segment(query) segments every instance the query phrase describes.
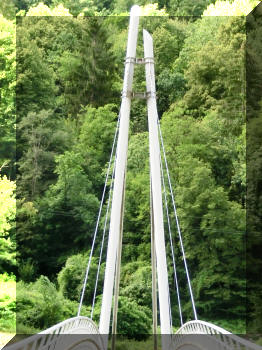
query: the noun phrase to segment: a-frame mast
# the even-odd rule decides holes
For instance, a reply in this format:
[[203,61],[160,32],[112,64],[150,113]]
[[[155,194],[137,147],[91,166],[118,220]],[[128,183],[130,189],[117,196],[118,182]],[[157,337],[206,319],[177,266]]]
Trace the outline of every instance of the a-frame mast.
[[[109,334],[110,321],[115,274],[116,263],[121,263],[116,259],[120,254],[120,249],[119,245],[121,234],[122,221],[123,217],[125,181],[127,158],[129,120],[131,103],[132,87],[134,68],[136,61],[136,50],[139,20],[139,6],[133,6],[131,10],[124,78],[120,116],[119,138],[117,147],[115,175],[108,245],[104,285],[102,304],[99,329],[101,334]],[[143,32],[145,57],[141,62],[145,64],[147,93],[146,93],[148,114],[149,136],[151,191],[152,208],[151,217],[154,247],[152,248],[156,255],[156,260],[160,313],[161,335],[169,335],[171,331],[170,302],[167,267],[164,230],[160,164],[160,150],[158,134],[158,117],[156,99],[153,48],[153,39],[145,29]],[[164,343],[162,338],[162,344],[163,350],[167,348]]]

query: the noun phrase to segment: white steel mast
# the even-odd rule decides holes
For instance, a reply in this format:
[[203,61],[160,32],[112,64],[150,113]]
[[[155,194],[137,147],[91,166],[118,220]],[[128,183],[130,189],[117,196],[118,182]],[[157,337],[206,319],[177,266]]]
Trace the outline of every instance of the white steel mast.
[[119,135],[117,148],[116,159],[115,177],[113,194],[108,244],[106,265],[103,294],[99,328],[100,334],[109,334],[111,312],[116,263],[117,253],[120,236],[122,212],[121,212],[125,182],[125,176],[127,159],[128,141],[129,121],[131,102],[131,96],[137,41],[139,21],[139,6],[133,6],[131,10],[126,57],[125,68],[120,115]]
[[154,232],[156,258],[157,266],[158,287],[159,295],[160,321],[162,335],[167,335],[171,333],[171,326],[169,298],[169,290],[167,266],[166,255],[164,231],[162,198],[160,160],[160,148],[158,134],[158,117],[156,99],[154,64],[153,47],[153,41],[151,35],[145,30],[143,30],[144,49],[146,78],[147,96],[148,125],[149,131],[150,170],[152,198],[153,218],[152,223],[154,226],[153,232]]

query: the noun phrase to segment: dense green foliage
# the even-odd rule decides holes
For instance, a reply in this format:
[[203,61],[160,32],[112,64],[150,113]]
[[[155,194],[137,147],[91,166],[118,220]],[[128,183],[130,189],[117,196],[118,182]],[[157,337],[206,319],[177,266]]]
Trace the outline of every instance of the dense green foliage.
[[248,107],[247,112],[247,177],[248,184],[247,191],[247,206],[248,210],[247,221],[248,232],[247,241],[247,287],[248,297],[247,301],[248,313],[247,324],[249,329],[255,332],[259,333],[259,325],[262,319],[261,297],[257,291],[261,289],[261,271],[262,265],[260,252],[262,245],[261,234],[262,224],[261,175],[261,153],[262,149],[261,145],[262,107],[261,80],[262,74],[261,25],[262,21],[261,14],[261,5],[252,14],[248,16],[247,27],[248,38],[247,43],[247,103]]
[[[1,174],[5,173],[10,176],[14,177],[15,173],[14,169],[15,147],[15,81],[16,77],[15,54],[15,28],[12,22],[4,18],[0,10],[0,48],[1,46],[0,55],[0,85],[1,89],[0,110],[0,137],[1,141],[0,146],[0,162]],[[5,167],[6,163],[9,163],[9,168]]]
[[15,212],[16,206],[14,194],[15,188],[15,182],[8,180],[6,176],[0,176],[0,273],[13,271],[16,264],[15,257],[15,248],[14,235],[12,231],[14,227]]
[[[119,109],[128,21],[126,16],[102,16],[110,13],[119,14],[127,12],[134,1],[60,0],[22,0],[11,4],[6,1],[1,2],[0,33],[0,79],[1,87],[0,124],[1,128],[0,157],[1,176],[0,185],[0,268],[15,273],[13,221],[14,211],[14,182],[5,178],[4,173],[14,181],[14,146],[15,26],[12,13],[17,12],[16,48],[17,182],[17,215],[16,230],[18,283],[17,288],[17,326],[19,332],[30,333],[47,327],[76,314],[93,235]],[[219,16],[234,8],[238,2],[194,1],[166,0],[158,1],[158,7],[145,0],[136,2],[143,6],[143,12],[158,15],[141,17],[141,25],[152,33],[154,44],[158,106],[164,140],[199,318],[209,321],[237,333],[245,333],[246,306],[245,243],[247,194],[246,189],[246,97],[245,66],[246,20],[244,16],[228,17]],[[133,100],[131,112],[122,261],[118,319],[118,333],[142,341],[150,335],[152,322],[151,273],[150,189],[147,120],[145,102]],[[259,214],[262,210],[256,192],[260,185],[261,151],[254,147],[254,151],[250,152],[251,175],[256,181],[249,191],[254,218],[252,230],[259,233]],[[192,311],[175,224],[172,216],[172,228],[175,246],[184,320],[192,320]],[[87,286],[82,314],[90,316],[106,207],[104,207]],[[173,321],[174,328],[180,326],[170,247],[167,234],[166,240]],[[261,139],[261,96],[250,95],[253,100],[251,138]],[[262,316],[261,308],[253,308],[258,301],[253,291],[250,301],[250,331],[256,331]],[[99,320],[105,263],[104,250],[93,320]],[[145,90],[144,66],[136,66],[134,80],[134,91]],[[258,68],[261,64],[254,51],[255,41],[249,58]],[[256,3],[250,0],[241,5],[240,15]],[[143,42],[139,36],[137,56],[143,57]],[[259,266],[259,253],[253,262]],[[206,14],[211,16],[200,16],[208,6]],[[251,252],[255,250],[254,243],[249,247]],[[197,17],[168,17],[172,15]],[[5,206],[2,199],[2,192],[5,197]]]
[[6,273],[0,275],[0,331],[11,332],[15,332],[16,328],[16,319],[15,315],[16,307],[16,286],[15,279],[14,275],[9,275]]
[[[17,333],[21,334],[31,332],[35,332],[46,328],[51,324],[57,323],[76,314],[77,312],[78,302],[73,302],[64,298],[61,293],[57,292],[55,285],[46,277],[40,276],[35,283],[26,284],[21,281],[17,283],[16,309],[17,321]],[[83,311],[83,315],[88,314],[84,307]]]

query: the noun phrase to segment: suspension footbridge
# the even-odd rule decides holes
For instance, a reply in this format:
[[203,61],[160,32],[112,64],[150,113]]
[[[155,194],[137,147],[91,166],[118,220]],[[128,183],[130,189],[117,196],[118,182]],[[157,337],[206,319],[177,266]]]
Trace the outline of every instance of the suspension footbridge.
[[[136,58],[136,52],[139,22],[139,6],[133,6],[131,10],[125,66],[121,105],[116,130],[109,162],[89,259],[86,270],[77,316],[66,320],[40,333],[8,346],[8,350],[36,350],[40,349],[53,350],[78,350],[85,349],[107,350],[109,334],[117,335],[117,319],[123,228],[126,173],[127,161],[129,121],[132,98],[145,98],[147,105],[149,138],[150,174],[151,230],[152,280],[152,308],[153,320],[152,331],[153,335],[157,335],[158,319],[158,311],[161,337],[161,350],[234,350],[258,350],[262,348],[215,325],[199,319],[194,299],[182,236],[178,218],[164,144],[157,111],[153,46],[153,39],[147,31],[143,29],[144,53],[144,58]],[[192,308],[193,321],[184,323],[176,268],[176,264],[167,199],[167,192],[170,193],[186,277]],[[81,316],[81,312],[86,288],[100,220],[106,192],[110,181],[109,196],[99,258],[97,275],[90,318]],[[174,333],[173,332],[168,276],[164,227],[164,212],[166,212],[174,272],[174,286],[177,294],[179,314],[181,327]],[[100,270],[107,223],[110,218],[106,265],[99,326],[92,320],[96,297],[98,278]],[[136,64],[145,64],[146,92],[138,93],[132,91],[134,68]],[[115,349],[114,336],[110,349]],[[151,350],[159,349],[156,342]],[[164,179],[164,171],[167,179],[167,184]],[[110,327],[112,318],[112,329]]]

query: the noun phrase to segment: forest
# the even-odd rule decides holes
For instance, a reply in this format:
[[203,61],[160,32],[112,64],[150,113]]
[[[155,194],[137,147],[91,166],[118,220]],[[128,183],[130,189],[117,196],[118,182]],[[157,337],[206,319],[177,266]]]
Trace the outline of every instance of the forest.
[[[141,5],[140,29],[145,28],[153,35],[158,111],[196,305],[199,318],[213,323],[237,334],[261,334],[262,314],[261,289],[262,209],[261,193],[262,147],[262,44],[262,11],[258,1],[250,0],[216,1],[162,0],[153,4],[146,0],[17,0],[11,1],[3,0],[0,5],[0,244],[0,284],[7,286],[0,294],[0,332],[32,334],[76,315],[86,267],[89,256],[120,106],[130,7],[135,3]],[[150,187],[147,112],[145,100],[132,100],[126,187],[118,319],[118,333],[131,339],[146,340],[152,332],[150,205]],[[174,219],[172,223],[184,322],[194,319]],[[105,202],[82,311],[82,315],[90,317],[106,208]],[[174,330],[180,326],[170,244],[166,232],[166,243],[173,324]],[[106,246],[103,255],[93,319],[98,322],[100,313],[106,255]],[[135,67],[133,90],[145,91],[144,65]],[[141,29],[138,40],[137,57],[144,57]],[[16,282],[16,296],[5,291]]]

